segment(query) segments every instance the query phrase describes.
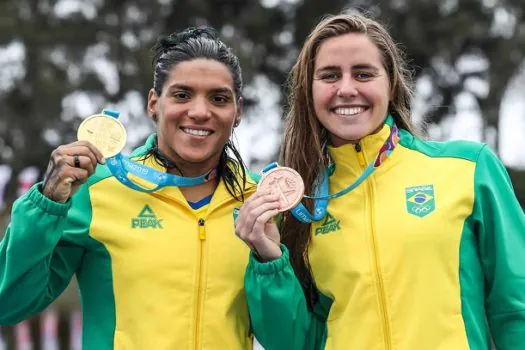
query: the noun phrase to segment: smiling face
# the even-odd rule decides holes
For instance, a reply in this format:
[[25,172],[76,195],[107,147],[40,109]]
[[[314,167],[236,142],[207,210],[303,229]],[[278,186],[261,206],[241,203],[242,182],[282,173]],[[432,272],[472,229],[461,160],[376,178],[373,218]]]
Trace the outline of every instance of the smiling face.
[[355,143],[365,136],[376,132],[381,128],[387,114],[390,97],[390,85],[388,75],[382,62],[381,56],[377,48],[364,33],[349,33],[327,39],[321,44],[316,54],[312,86],[312,93],[315,112],[321,124],[329,131],[331,144],[337,147],[349,143]]
[[200,58],[181,62],[173,66],[159,96],[152,88],[148,97],[148,111],[151,117],[156,115],[158,143],[161,152],[183,169],[198,169],[207,170],[217,166],[221,153],[231,134],[235,123],[240,121],[241,116],[242,102],[235,94],[232,75],[227,66],[215,60]]

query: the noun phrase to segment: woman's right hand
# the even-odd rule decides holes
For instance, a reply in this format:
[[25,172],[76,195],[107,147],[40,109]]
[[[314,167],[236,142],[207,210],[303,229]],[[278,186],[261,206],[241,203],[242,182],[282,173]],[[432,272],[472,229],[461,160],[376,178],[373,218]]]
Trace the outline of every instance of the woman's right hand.
[[42,187],[42,193],[50,199],[56,202],[65,203],[78,189],[95,171],[97,163],[104,164],[105,160],[102,154],[97,148],[87,141],[77,141],[70,144],[60,146],[52,152]]
[[276,225],[272,218],[279,213],[279,193],[270,194],[264,193],[259,191],[250,197],[243,205],[235,222],[235,234],[246,243],[250,248],[254,250],[259,259],[266,261],[274,260],[282,255],[280,244],[280,235]]

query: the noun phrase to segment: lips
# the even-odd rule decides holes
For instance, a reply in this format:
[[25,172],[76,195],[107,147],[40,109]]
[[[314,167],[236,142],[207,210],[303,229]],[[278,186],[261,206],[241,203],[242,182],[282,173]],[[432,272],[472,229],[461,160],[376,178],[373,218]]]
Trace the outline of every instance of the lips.
[[194,136],[201,136],[203,137],[211,135],[213,133],[211,130],[194,128],[182,127],[181,126],[181,130],[185,133]]
[[332,109],[332,111],[336,114],[343,116],[349,116],[349,117],[357,115],[367,110],[368,108],[369,107],[361,106],[351,106],[345,107],[347,106],[343,107],[337,107]]

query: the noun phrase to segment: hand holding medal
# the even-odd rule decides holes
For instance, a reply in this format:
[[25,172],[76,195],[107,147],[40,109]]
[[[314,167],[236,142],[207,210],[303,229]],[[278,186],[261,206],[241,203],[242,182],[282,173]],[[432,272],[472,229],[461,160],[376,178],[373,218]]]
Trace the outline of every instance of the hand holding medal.
[[239,215],[235,223],[235,231],[237,236],[241,239],[253,250],[260,260],[265,261],[272,260],[281,256],[282,252],[280,246],[280,235],[276,225],[272,220],[274,216],[281,212],[289,210],[297,205],[303,197],[304,193],[304,184],[300,175],[293,169],[286,167],[279,167],[276,163],[272,163],[263,170],[263,176],[258,185],[257,193],[246,200],[239,213]]
[[[111,131],[112,137],[107,147],[99,140],[86,137],[79,137],[79,141],[74,142],[66,145],[61,145],[52,152],[41,190],[44,195],[55,202],[65,203],[78,189],[95,171],[97,164],[105,164],[105,156],[110,156],[109,150],[120,144],[125,145],[125,130],[122,128],[123,135]],[[110,131],[116,127],[112,126],[103,125],[107,116],[99,115],[101,116],[95,116],[87,123],[87,119],[79,129],[79,134],[89,136],[96,129],[101,128]],[[113,145],[115,136],[121,137],[121,141]],[[99,149],[105,150],[103,154]]]

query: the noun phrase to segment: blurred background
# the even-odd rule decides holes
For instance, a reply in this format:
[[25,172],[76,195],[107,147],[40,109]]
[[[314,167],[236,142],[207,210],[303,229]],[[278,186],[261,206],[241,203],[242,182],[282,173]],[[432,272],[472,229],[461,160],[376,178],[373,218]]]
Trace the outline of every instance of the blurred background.
[[[240,58],[245,82],[244,96],[247,101],[244,119],[235,134],[245,162],[255,171],[276,158],[282,132],[282,108],[285,102],[286,76],[306,36],[324,14],[334,14],[349,8],[366,11],[386,24],[395,39],[406,52],[417,81],[413,116],[425,129],[429,138],[438,140],[467,139],[488,143],[501,157],[508,169],[520,202],[525,205],[525,0],[393,0],[389,1],[297,0],[83,0],[0,0],[0,238],[9,220],[9,213],[14,200],[42,177],[52,150],[58,145],[75,141],[77,127],[83,119],[106,108],[118,110],[128,133],[128,151],[142,142],[153,126],[146,116],[145,109],[147,92],[152,86],[151,56],[149,50],[158,35],[180,30],[190,25],[208,24],[215,27]],[[79,349],[80,315],[74,281],[66,293],[44,313],[16,326],[0,327],[0,349]]]

